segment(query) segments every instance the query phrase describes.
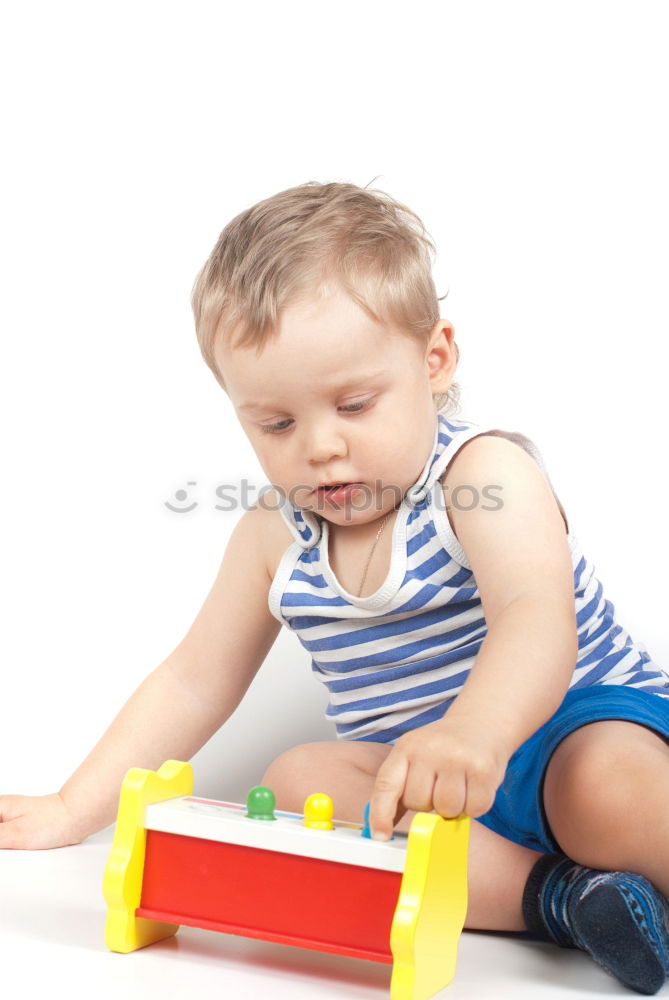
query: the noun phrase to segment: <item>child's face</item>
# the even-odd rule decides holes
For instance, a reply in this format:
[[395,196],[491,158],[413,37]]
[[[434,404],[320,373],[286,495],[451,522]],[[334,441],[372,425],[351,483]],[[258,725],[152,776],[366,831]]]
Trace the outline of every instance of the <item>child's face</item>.
[[[233,406],[271,484],[281,489],[295,506],[315,510],[334,524],[360,525],[377,520],[395,507],[420,474],[432,448],[437,418],[432,394],[447,391],[455,368],[452,327],[443,319],[433,330],[428,344],[410,338],[391,326],[377,324],[341,290],[332,290],[322,297],[309,297],[282,309],[276,338],[271,339],[258,357],[254,348],[233,348],[222,338],[215,353]],[[363,488],[336,503],[326,499],[318,486],[333,483],[359,483]]]

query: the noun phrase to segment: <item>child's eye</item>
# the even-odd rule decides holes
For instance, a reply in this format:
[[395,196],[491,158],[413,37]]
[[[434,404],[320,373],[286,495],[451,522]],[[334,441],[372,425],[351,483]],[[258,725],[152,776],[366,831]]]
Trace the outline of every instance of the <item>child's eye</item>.
[[292,421],[288,420],[284,420],[274,424],[265,425],[261,425],[261,431],[264,433],[278,433],[286,429],[284,425],[287,425]]
[[[292,422],[290,418],[273,424],[261,425],[261,429],[262,433],[280,433],[287,429]],[[339,408],[345,412],[356,413],[366,409],[370,401],[366,400],[344,405]]]

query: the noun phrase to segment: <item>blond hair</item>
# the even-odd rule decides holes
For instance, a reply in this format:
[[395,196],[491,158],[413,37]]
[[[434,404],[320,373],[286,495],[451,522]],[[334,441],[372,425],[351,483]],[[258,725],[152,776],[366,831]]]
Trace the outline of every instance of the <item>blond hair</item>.
[[[418,215],[383,192],[346,183],[320,183],[312,181],[284,190],[240,213],[227,224],[195,281],[191,299],[200,351],[222,388],[226,388],[213,351],[219,328],[239,334],[232,347],[256,347],[257,354],[276,332],[280,310],[302,294],[334,280],[375,322],[391,321],[405,334],[426,341],[441,316],[431,269],[431,255],[437,252]],[[447,412],[458,409],[461,388],[453,382],[446,393],[434,397],[438,411]]]

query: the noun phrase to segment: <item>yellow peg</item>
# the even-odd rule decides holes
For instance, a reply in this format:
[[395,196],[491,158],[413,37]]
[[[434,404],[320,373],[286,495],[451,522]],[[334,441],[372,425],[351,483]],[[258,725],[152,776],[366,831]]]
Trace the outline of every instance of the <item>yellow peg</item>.
[[323,793],[313,793],[306,799],[304,807],[304,826],[311,829],[318,830],[333,830],[334,828],[332,821],[333,813],[333,806],[332,799],[327,795]]

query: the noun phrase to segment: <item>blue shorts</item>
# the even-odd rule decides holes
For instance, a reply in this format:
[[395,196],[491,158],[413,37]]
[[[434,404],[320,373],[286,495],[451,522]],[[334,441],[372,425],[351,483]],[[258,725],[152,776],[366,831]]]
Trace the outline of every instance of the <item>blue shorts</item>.
[[477,819],[485,826],[508,839],[543,853],[561,852],[561,848],[553,837],[543,805],[543,786],[546,769],[553,753],[561,741],[571,732],[589,723],[604,720],[625,720],[644,725],[669,739],[669,699],[640,689],[621,685],[596,685],[568,691],[561,705],[552,717],[515,751],[509,761],[504,779],[498,790],[492,809]]

